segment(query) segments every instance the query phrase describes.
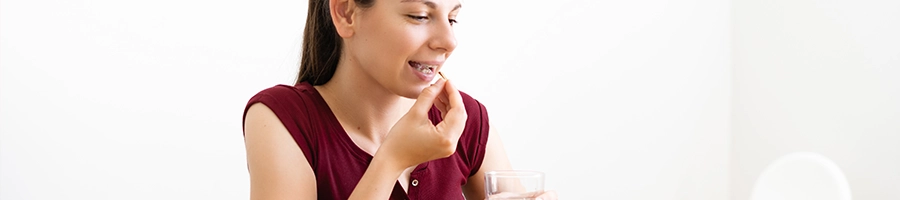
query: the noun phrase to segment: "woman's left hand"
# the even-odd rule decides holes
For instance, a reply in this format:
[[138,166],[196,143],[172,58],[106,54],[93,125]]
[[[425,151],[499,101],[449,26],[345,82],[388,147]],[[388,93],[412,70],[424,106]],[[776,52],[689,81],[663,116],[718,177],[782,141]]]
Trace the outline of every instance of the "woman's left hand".
[[[526,193],[525,196],[533,197],[533,199],[540,200],[557,200],[558,198],[556,192],[551,190],[552,191],[545,191],[539,194],[537,194],[537,192],[530,193]],[[487,198],[485,199],[487,200],[498,199],[509,199],[518,198],[520,199],[522,194],[520,193],[503,192],[495,194],[494,194]]]
[[557,194],[555,191],[551,190],[550,191],[546,191],[544,192],[540,195],[536,197],[536,199],[543,200],[556,200],[558,199]]

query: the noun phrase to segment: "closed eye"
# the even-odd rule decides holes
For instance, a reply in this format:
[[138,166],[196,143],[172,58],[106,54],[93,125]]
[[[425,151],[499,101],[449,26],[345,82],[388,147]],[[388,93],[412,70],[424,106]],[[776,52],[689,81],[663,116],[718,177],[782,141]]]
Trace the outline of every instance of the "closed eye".
[[412,15],[406,15],[410,18],[418,21],[423,21],[428,20],[428,16],[424,16]]

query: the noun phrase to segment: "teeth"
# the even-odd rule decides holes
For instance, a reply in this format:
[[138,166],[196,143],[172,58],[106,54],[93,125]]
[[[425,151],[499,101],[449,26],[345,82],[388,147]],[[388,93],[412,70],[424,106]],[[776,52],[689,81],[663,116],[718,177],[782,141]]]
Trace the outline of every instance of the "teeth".
[[435,65],[430,65],[414,62],[416,69],[421,72],[428,74],[433,73],[437,66]]

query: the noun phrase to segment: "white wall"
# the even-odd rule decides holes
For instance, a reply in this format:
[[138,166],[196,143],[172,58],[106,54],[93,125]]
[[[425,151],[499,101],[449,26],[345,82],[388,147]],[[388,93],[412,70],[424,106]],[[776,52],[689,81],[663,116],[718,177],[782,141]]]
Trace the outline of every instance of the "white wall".
[[[249,3],[225,1],[161,1],[143,2],[71,0],[63,1],[1,1],[0,5],[0,147],[0,199],[247,199],[249,185],[240,126],[243,105],[253,93],[277,83],[292,83],[302,24],[305,20],[306,1],[270,1]],[[726,199],[728,194],[729,115],[731,91],[730,2],[703,0],[577,1],[466,1],[457,30],[460,46],[448,64],[447,72],[462,88],[488,105],[493,123],[504,138],[515,168],[547,171],[547,187],[558,190],[563,199]]]
[[4,1],[0,9],[0,45],[0,70],[0,120],[0,160],[0,199],[247,199],[249,184],[241,128],[241,116],[245,103],[255,92],[279,82],[289,82],[291,70],[281,66],[302,29],[298,24],[304,21],[305,1],[254,2],[232,1],[85,1],[70,0],[50,1]]
[[900,31],[900,1],[890,0],[734,0],[734,49],[733,151],[731,156],[732,200],[746,200],[757,177],[768,163],[780,156],[795,151],[811,151],[820,153],[834,160],[847,176],[854,199],[867,200],[883,199],[900,200],[900,105]]
[[662,0],[616,1],[481,1],[467,0],[457,29],[460,45],[451,62],[447,74],[452,77],[466,77],[467,81],[458,81],[462,88],[487,104],[492,120],[509,148],[514,167],[547,171],[548,187],[559,190],[564,199],[727,199],[728,139],[731,80],[730,69],[730,6],[727,1],[703,0],[666,1]]

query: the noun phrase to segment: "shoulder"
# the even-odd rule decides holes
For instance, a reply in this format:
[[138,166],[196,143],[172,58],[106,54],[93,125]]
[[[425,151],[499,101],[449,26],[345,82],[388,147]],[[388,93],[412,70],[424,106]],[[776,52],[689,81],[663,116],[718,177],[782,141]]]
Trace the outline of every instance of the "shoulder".
[[313,141],[317,141],[317,136],[314,135],[315,131],[311,131],[315,123],[321,118],[317,111],[317,98],[320,98],[312,86],[307,83],[302,83],[295,86],[283,85],[278,85],[268,88],[262,90],[249,99],[245,107],[243,117],[243,127],[246,135],[246,129],[254,123],[268,124],[274,126],[279,123],[286,130],[303,152],[311,166],[316,164],[310,157],[316,153],[312,151]]
[[469,118],[468,122],[472,122],[474,116],[475,123],[483,119],[486,123],[488,119],[487,115],[487,111],[484,105],[476,99],[470,95],[464,92],[460,91],[461,96],[467,112]]
[[296,104],[308,103],[309,99],[311,99],[318,94],[314,92],[314,88],[307,83],[300,83],[300,84],[293,86],[281,84],[264,89],[257,93],[249,99],[245,108],[245,113],[247,108],[250,108],[253,104],[260,103],[264,104],[273,110],[288,109],[291,107],[303,107]]
[[262,90],[253,96],[248,103],[255,103],[259,101],[263,101],[268,99],[273,98],[277,100],[288,100],[307,97],[309,94],[308,90],[312,89],[312,86],[305,84],[299,84],[295,86],[291,86],[282,84],[280,84]]
[[247,114],[251,107],[257,104],[261,104],[270,109],[280,119],[284,121],[291,121],[296,120],[295,118],[305,116],[303,115],[298,115],[299,112],[303,112],[307,110],[309,106],[314,104],[313,100],[315,95],[317,95],[311,85],[304,83],[293,86],[280,84],[262,90],[251,97],[245,106],[243,118],[244,117],[246,120]]
[[302,197],[306,199],[315,198],[316,184],[315,173],[312,167],[314,163],[311,159],[314,153],[309,150],[309,146],[296,123],[291,110],[283,109],[290,106],[292,99],[300,98],[294,87],[283,85],[278,85],[262,90],[253,96],[247,104],[244,113],[244,142],[246,147],[247,163],[251,181],[252,198],[283,198],[287,196]]

